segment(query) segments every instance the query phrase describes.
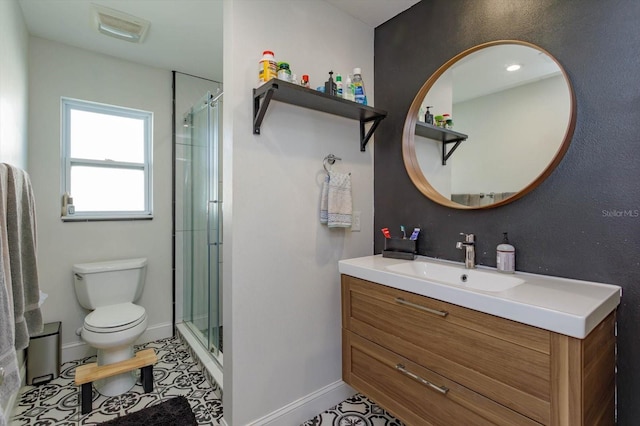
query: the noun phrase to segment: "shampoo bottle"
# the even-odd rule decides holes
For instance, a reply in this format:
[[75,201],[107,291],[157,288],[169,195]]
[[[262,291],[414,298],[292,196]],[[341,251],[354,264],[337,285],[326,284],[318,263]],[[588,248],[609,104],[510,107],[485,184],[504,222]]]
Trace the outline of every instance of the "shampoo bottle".
[[515,273],[515,249],[513,245],[509,244],[507,232],[504,232],[503,235],[504,235],[502,243],[497,246],[497,260],[496,258],[497,271],[504,273]]

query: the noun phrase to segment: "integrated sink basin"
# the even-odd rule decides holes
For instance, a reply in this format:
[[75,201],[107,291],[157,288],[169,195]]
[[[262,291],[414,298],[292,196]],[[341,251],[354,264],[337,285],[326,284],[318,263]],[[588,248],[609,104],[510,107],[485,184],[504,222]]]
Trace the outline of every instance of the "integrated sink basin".
[[513,274],[503,274],[492,268],[480,266],[476,269],[466,269],[462,263],[420,256],[415,260],[402,260],[375,255],[339,261],[339,273],[417,294],[566,335],[583,339],[618,306],[621,296],[621,288],[614,285],[520,272]]
[[496,272],[489,272],[467,269],[458,266],[419,261],[414,261],[387,266],[386,269],[391,272],[403,274],[421,279],[440,282],[446,284],[460,286],[469,289],[491,292],[500,292],[508,290],[524,283],[523,279],[513,276],[509,276]]

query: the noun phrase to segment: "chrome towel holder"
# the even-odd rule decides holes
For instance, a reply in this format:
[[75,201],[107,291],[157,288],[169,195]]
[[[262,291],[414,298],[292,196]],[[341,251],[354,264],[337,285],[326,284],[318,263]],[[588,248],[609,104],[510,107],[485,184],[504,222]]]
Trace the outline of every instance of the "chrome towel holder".
[[336,160],[342,160],[341,158],[337,157],[333,154],[329,154],[324,158],[323,163],[323,167],[328,174],[330,170],[330,166],[334,164]]

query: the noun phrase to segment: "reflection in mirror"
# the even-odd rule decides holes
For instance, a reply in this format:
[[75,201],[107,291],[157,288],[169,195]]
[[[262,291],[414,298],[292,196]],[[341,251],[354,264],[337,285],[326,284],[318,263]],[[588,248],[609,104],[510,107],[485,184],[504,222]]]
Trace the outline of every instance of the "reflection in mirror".
[[[406,121],[403,139],[403,153],[408,171],[414,183],[428,197],[441,204],[457,208],[487,208],[505,204],[520,197],[532,189],[551,173],[567,149],[575,121],[573,94],[567,78],[560,66],[547,52],[528,43],[503,41],[485,44],[462,53],[447,63],[427,81],[414,101]],[[447,123],[442,123],[443,128],[438,128],[439,117],[449,114]],[[427,114],[427,105],[435,118],[432,125],[424,123],[432,121]],[[513,71],[506,70],[510,65],[519,65],[520,69]]]

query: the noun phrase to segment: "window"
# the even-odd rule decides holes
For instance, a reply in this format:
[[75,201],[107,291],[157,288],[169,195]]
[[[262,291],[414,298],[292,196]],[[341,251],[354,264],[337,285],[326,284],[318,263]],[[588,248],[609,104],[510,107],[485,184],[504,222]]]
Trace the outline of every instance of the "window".
[[70,193],[75,207],[75,214],[63,217],[64,220],[91,219],[150,218],[152,213],[151,202],[151,145],[152,113],[138,110],[71,99],[62,98],[62,158],[63,164],[62,193]]

